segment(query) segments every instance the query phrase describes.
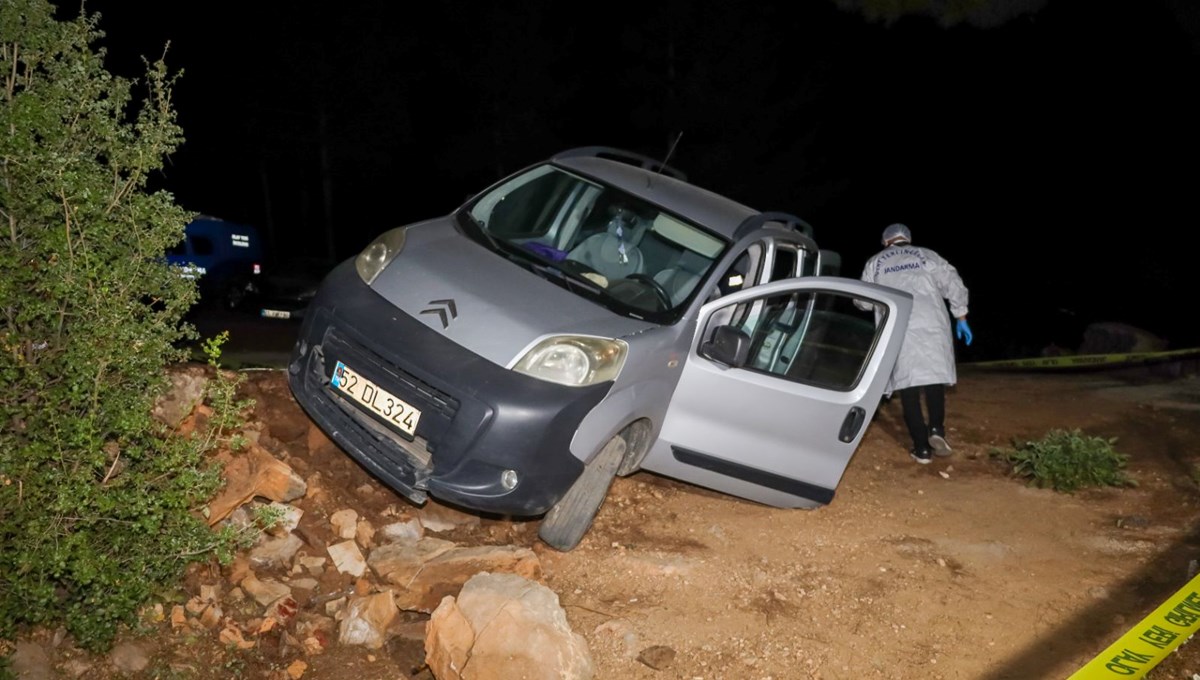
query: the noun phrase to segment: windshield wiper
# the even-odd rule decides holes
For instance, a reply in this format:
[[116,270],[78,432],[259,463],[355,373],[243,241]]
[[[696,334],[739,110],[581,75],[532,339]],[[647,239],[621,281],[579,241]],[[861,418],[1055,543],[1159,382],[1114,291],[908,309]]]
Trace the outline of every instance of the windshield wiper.
[[465,211],[461,213],[477,230],[487,241],[493,251],[503,253],[500,243],[488,230],[484,222],[477,220],[469,211]]
[[544,262],[533,253],[527,250],[519,248],[497,238],[489,233],[485,224],[475,218],[469,213],[465,213],[466,217],[489,244],[493,252],[539,275],[544,279],[560,282],[563,286],[575,291],[584,291],[594,296],[602,296],[604,287],[570,275],[548,263]]
[[513,245],[493,237],[481,228],[480,230],[492,245],[493,251],[541,276],[543,279],[556,281],[568,288],[577,291],[582,290],[595,296],[602,295],[603,287],[580,278],[575,277],[544,261],[531,251]]
[[544,263],[531,257],[516,254],[520,251],[503,251],[502,253],[512,261],[525,266],[545,279],[556,281],[573,290],[582,290],[594,295],[599,295],[604,291],[602,287],[582,279],[572,276],[548,263]]

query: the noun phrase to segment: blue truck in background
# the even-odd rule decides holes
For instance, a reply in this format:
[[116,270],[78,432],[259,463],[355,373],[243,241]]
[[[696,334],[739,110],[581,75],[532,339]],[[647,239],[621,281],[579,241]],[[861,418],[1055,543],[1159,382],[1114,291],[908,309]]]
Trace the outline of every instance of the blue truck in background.
[[228,310],[237,310],[257,296],[259,278],[262,272],[263,248],[258,230],[253,226],[232,222],[201,214],[185,226],[185,239],[167,252],[168,262],[181,268],[183,276],[197,280],[202,304],[219,304]]

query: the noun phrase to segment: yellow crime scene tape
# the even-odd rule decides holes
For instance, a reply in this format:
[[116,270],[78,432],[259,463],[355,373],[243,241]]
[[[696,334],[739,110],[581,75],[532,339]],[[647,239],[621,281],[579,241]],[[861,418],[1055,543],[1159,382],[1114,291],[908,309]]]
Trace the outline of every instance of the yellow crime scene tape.
[[1070,676],[1068,680],[1096,680],[1118,678],[1141,678],[1178,647],[1190,638],[1200,625],[1200,574],[1186,585],[1086,665]]
[[959,365],[989,369],[1043,369],[1105,367],[1150,363],[1194,356],[1200,356],[1200,348],[1191,348],[1170,351],[1112,354],[1066,355],[1062,356],[963,363]]

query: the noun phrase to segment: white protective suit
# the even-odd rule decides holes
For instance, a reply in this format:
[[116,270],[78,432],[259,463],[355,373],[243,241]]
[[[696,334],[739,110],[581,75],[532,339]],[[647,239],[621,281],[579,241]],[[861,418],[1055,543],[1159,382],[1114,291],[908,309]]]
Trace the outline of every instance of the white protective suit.
[[951,314],[957,319],[968,314],[968,291],[954,266],[932,250],[902,242],[885,248],[867,261],[861,279],[910,292],[914,298],[910,319],[896,363],[885,390],[889,396],[896,390],[917,386],[936,384],[954,385],[956,381],[953,337],[944,299],[949,301]]

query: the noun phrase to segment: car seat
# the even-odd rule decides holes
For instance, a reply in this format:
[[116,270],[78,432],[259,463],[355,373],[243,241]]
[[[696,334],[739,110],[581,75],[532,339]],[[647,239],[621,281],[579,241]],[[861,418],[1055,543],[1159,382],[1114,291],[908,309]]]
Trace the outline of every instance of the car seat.
[[644,263],[643,256],[638,246],[647,228],[646,223],[626,208],[615,207],[610,209],[612,216],[606,226],[605,231],[587,238],[569,252],[567,259],[582,263],[598,272],[611,281],[644,271]]
[[712,261],[692,251],[684,251],[674,266],[661,271],[654,276],[655,280],[660,283],[670,296],[672,305],[677,306],[688,297],[710,265]]

